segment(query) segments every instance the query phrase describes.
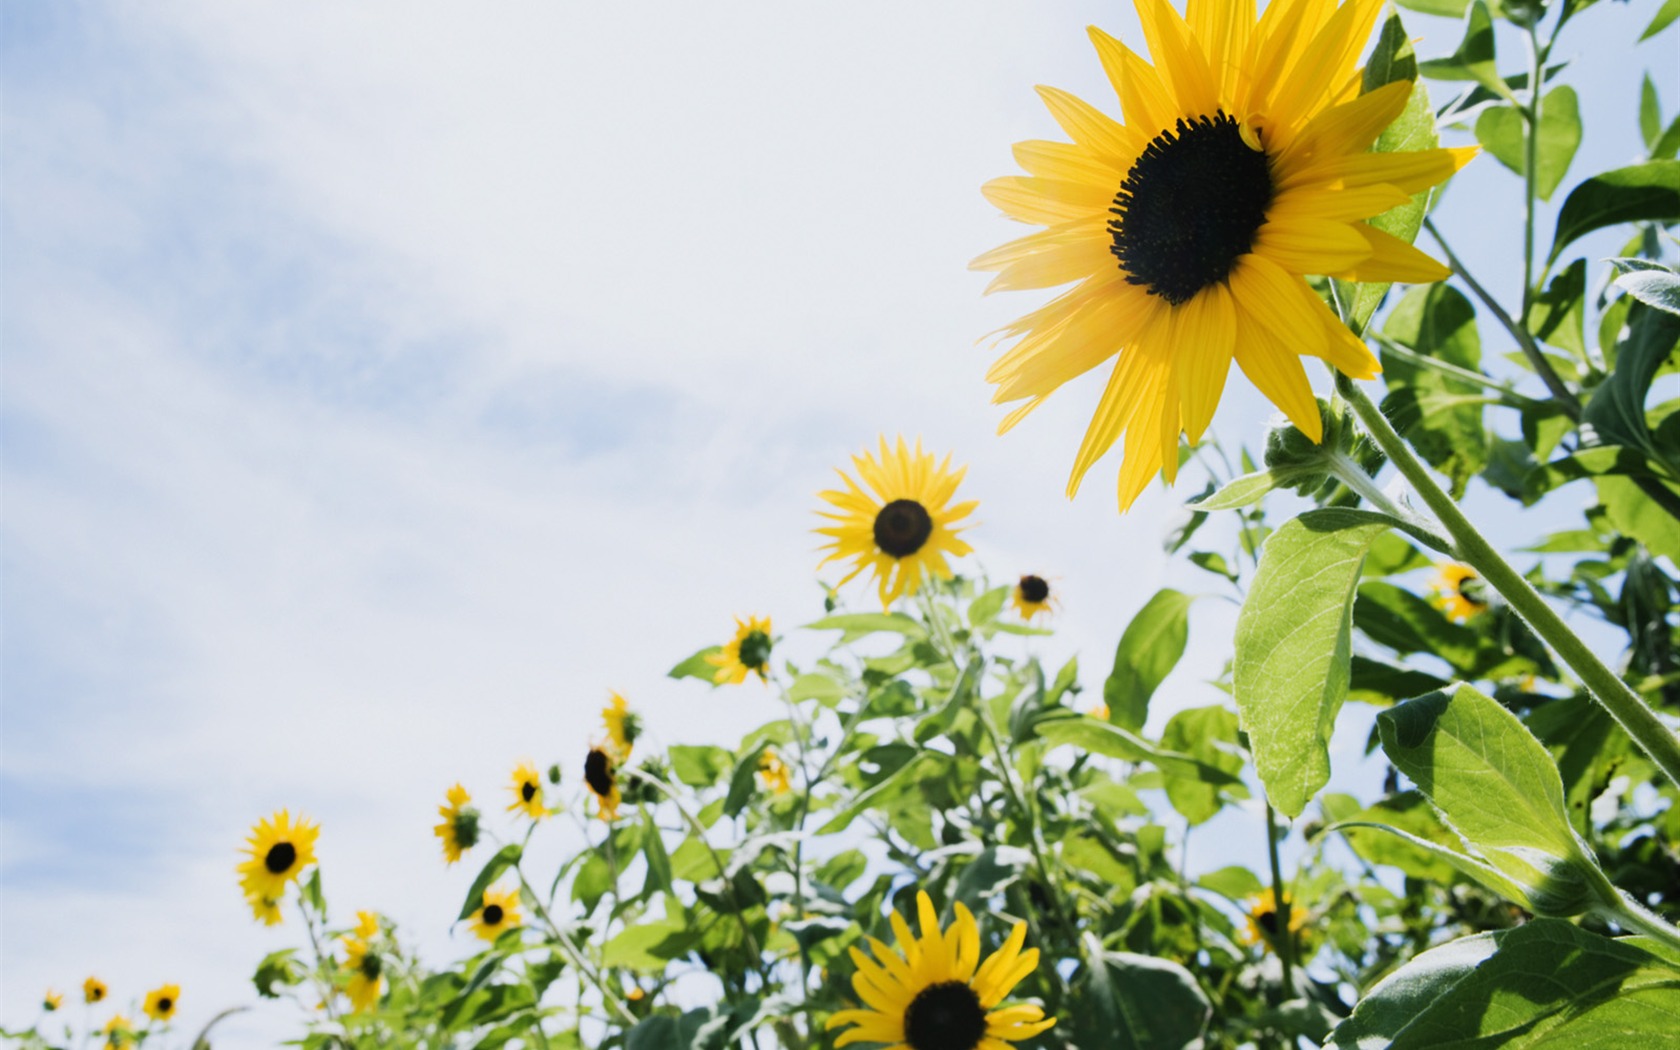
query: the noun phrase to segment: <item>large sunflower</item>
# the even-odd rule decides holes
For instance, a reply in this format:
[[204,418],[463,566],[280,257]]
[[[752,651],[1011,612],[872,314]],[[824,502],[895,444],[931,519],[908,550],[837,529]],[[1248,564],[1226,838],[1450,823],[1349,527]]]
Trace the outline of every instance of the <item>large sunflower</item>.
[[1024,401],[1000,425],[1006,431],[1065,382],[1117,357],[1071,473],[1070,497],[1091,465],[1124,436],[1118,503],[1126,510],[1158,470],[1175,479],[1180,432],[1196,443],[1211,420],[1233,359],[1259,390],[1315,441],[1322,438],[1320,417],[1300,356],[1318,357],[1356,379],[1379,372],[1378,361],[1305,283],[1308,273],[1361,281],[1430,282],[1450,272],[1414,247],[1363,223],[1443,181],[1475,155],[1475,148],[1372,154],[1366,150],[1405,107],[1412,84],[1398,81],[1361,95],[1358,59],[1383,0],[1274,0],[1257,20],[1254,0],[1188,0],[1188,21],[1165,0],[1135,0],[1153,65],[1095,27],[1089,31],[1123,112],[1123,124],[1064,91],[1038,89],[1071,143],[1028,141],[1014,147],[1026,175],[995,179],[984,194],[1010,217],[1046,228],[980,256],[971,267],[998,273],[988,290],[1076,286],[1001,330],[1016,342],[988,371],[997,403]]
[[513,772],[510,787],[514,799],[505,809],[510,812],[523,812],[533,820],[540,820],[548,815],[544,803],[541,777],[534,764],[527,760],[520,763]]
[[900,949],[895,952],[878,940],[870,939],[874,961],[855,948],[849,951],[857,970],[852,986],[867,1007],[836,1012],[826,1027],[855,1026],[839,1035],[834,1044],[837,1048],[856,1042],[890,1044],[890,1050],[1007,1050],[1006,1043],[1026,1040],[1054,1026],[1055,1018],[1046,1019],[1041,1008],[1032,1004],[998,1007],[1006,995],[1038,965],[1038,949],[1022,950],[1027,923],[1017,921],[1003,947],[981,963],[979,931],[971,912],[959,902],[954,905],[956,920],[950,930],[942,932],[928,894],[918,891],[917,902],[921,937],[913,937],[905,920],[895,912],[889,917]]
[[437,808],[442,821],[434,826],[434,832],[441,840],[446,863],[451,864],[458,862],[464,852],[476,845],[478,839],[480,812],[469,804],[472,798],[460,783],[455,783],[446,794],[446,804]]
[[586,756],[583,779],[588,789],[597,798],[600,818],[604,821],[611,822],[616,820],[622,797],[615,771],[615,759],[604,747],[592,747]]
[[482,939],[494,942],[504,931],[521,925],[521,916],[519,912],[519,893],[518,889],[500,890],[492,888],[484,890],[481,907],[473,914],[471,925],[474,933]]
[[248,837],[245,852],[250,856],[237,867],[245,895],[253,901],[264,900],[278,901],[283,897],[286,884],[297,878],[304,868],[315,862],[314,847],[320,828],[301,816],[294,823],[287,810],[281,810],[272,816],[259,821]]
[[381,957],[373,951],[370,944],[379,931],[378,914],[367,911],[357,911],[358,922],[353,932],[340,939],[346,953],[345,968],[350,974],[344,989],[351,1002],[353,1012],[365,1012],[374,1008],[379,1001],[383,978]]
[[881,436],[879,461],[870,453],[852,457],[857,474],[870,491],[866,492],[849,475],[837,470],[846,489],[821,491],[820,496],[837,509],[818,513],[836,523],[814,530],[832,539],[824,548],[833,550],[818,566],[850,558],[856,563],[840,585],[873,567],[884,608],[901,595],[914,595],[927,575],[951,576],[945,555],[964,556],[973,549],[958,537],[954,523],[973,512],[977,501],[949,504],[967,468],[950,469],[950,455],[937,464],[934,455],[923,451],[919,438],[912,453],[900,435],[894,448]]
[[763,682],[768,680],[770,654],[773,646],[771,620],[767,617],[752,616],[744,621],[737,617],[735,636],[718,652],[705,657],[706,662],[717,668],[713,678],[714,684],[741,684],[749,673],[756,674]]
[[147,993],[142,1009],[148,1017],[161,1022],[167,1022],[172,1019],[177,1009],[180,993],[179,984],[165,984]]

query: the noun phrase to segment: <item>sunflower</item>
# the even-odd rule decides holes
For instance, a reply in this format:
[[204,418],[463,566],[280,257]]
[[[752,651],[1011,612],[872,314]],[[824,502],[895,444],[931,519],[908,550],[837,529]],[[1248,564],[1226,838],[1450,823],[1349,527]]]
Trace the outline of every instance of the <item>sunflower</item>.
[[63,994],[52,989],[48,989],[43,996],[42,1005],[43,1010],[50,1012],[58,1011],[61,1007],[63,1002]]
[[152,1019],[162,1022],[167,1022],[172,1019],[177,1007],[181,988],[176,984],[166,984],[147,992],[143,1007],[145,1014]]
[[437,808],[442,821],[434,827],[434,834],[440,838],[447,864],[452,864],[459,861],[463,853],[471,849],[478,841],[480,813],[476,808],[469,806],[470,796],[461,784],[457,783],[446,792],[447,804]]
[[131,1021],[124,1014],[114,1014],[103,1027],[102,1032],[106,1037],[105,1050],[119,1050],[123,1046],[136,1044],[135,1035]]
[[831,1017],[826,1027],[856,1026],[838,1036],[836,1048],[860,1041],[889,1044],[892,1050],[1006,1050],[1005,1043],[1026,1040],[1054,1026],[1055,1018],[1045,1019],[1041,1007],[1029,1004],[997,1008],[1006,995],[1038,965],[1038,949],[1022,950],[1027,923],[1016,922],[1004,946],[981,963],[978,924],[960,901],[954,905],[956,920],[949,932],[941,932],[929,895],[918,891],[917,900],[921,938],[913,937],[905,920],[895,912],[889,917],[900,948],[895,952],[876,939],[869,940],[876,959],[872,961],[854,947],[849,952],[857,970],[852,987],[868,1008],[841,1010]]
[[1437,595],[1435,603],[1449,619],[1462,624],[1489,606],[1487,584],[1470,566],[1460,563],[1443,563],[1438,566],[1434,587]]
[[791,791],[791,774],[789,768],[774,750],[766,748],[760,758],[757,774],[765,789],[776,795],[786,794]]
[[248,838],[245,851],[250,857],[238,865],[242,886],[248,898],[265,899],[276,902],[282,899],[287,882],[296,879],[304,868],[315,862],[314,845],[320,828],[301,816],[293,823],[287,810],[281,810],[272,816],[259,821]]
[[517,889],[501,890],[492,888],[484,890],[482,907],[473,914],[471,925],[474,933],[482,939],[493,942],[505,931],[519,926],[522,922],[519,910],[519,893]]
[[530,761],[523,761],[514,770],[510,787],[514,800],[505,808],[511,812],[523,812],[533,820],[540,820],[548,815],[543,803],[541,776]]
[[1087,713],[1090,717],[1102,721],[1109,721],[1110,717],[1110,709],[1107,702],[1099,701],[1091,707]]
[[1307,911],[1294,905],[1288,894],[1283,895],[1283,908],[1288,917],[1285,923],[1279,923],[1279,911],[1274,890],[1268,889],[1265,893],[1251,899],[1247,912],[1247,925],[1242,938],[1247,944],[1261,944],[1268,950],[1275,951],[1277,938],[1285,929],[1292,940],[1306,923]]
[[371,941],[379,933],[379,919],[375,912],[357,911],[358,923],[354,931],[340,939],[346,952],[345,969],[351,973],[344,989],[351,1002],[353,1012],[364,1012],[373,1009],[379,1001],[382,982],[382,960],[371,948]]
[[1023,620],[1029,620],[1041,612],[1048,614],[1052,605],[1052,595],[1049,583],[1042,577],[1030,574],[1021,576],[1011,595],[1011,602]]
[[705,657],[706,662],[718,668],[714,675],[714,684],[741,684],[749,673],[755,674],[763,681],[767,681],[772,644],[772,627],[770,618],[750,617],[745,622],[736,617],[737,628],[734,638],[717,653]]
[[949,503],[967,468],[951,471],[949,455],[940,463],[922,449],[919,438],[912,453],[900,435],[894,448],[881,436],[879,461],[871,452],[852,457],[855,471],[872,493],[866,492],[849,476],[837,469],[846,491],[826,490],[819,494],[838,511],[819,511],[819,515],[836,523],[814,530],[832,540],[822,548],[833,550],[818,566],[837,560],[854,559],[852,570],[840,582],[840,586],[873,567],[884,609],[901,595],[914,595],[927,575],[952,576],[945,555],[963,556],[973,549],[958,537],[954,523],[972,513],[978,502]]
[[583,779],[590,792],[596,796],[599,806],[599,813],[602,820],[610,822],[617,819],[621,793],[617,783],[613,756],[602,747],[594,747],[589,751],[585,762]]
[[1188,22],[1164,0],[1135,0],[1154,66],[1094,26],[1089,33],[1120,102],[1124,124],[1064,91],[1041,87],[1038,91],[1072,143],[1028,141],[1014,147],[1026,175],[995,179],[982,192],[1009,217],[1046,228],[981,255],[970,268],[998,273],[987,291],[1076,286],[1000,331],[1015,342],[987,373],[998,403],[1023,402],[1002,421],[1006,432],[1062,384],[1117,357],[1070,476],[1070,497],[1091,465],[1124,435],[1118,494],[1125,511],[1159,469],[1170,483],[1176,475],[1180,432],[1195,444],[1211,421],[1233,359],[1259,390],[1314,442],[1322,439],[1321,419],[1299,356],[1317,356],[1353,378],[1371,378],[1381,366],[1304,281],[1308,273],[1361,281],[1430,282],[1450,271],[1408,244],[1363,223],[1446,179],[1476,154],[1473,147],[1392,153],[1366,152],[1406,105],[1413,85],[1397,81],[1361,95],[1357,61],[1383,0],[1273,0],[1257,20],[1254,0],[1188,0]]
[[84,982],[83,988],[84,994],[84,1001],[89,1004],[97,1003],[105,999],[108,994],[108,988],[106,984],[96,977],[89,976]]
[[603,724],[617,761],[621,764],[629,760],[635,741],[640,737],[641,725],[640,717],[630,710],[626,698],[615,691],[609,691],[609,704],[601,709]]
[[282,913],[280,909],[280,900],[257,893],[246,892],[246,900],[252,911],[254,919],[268,926],[279,925],[282,921]]

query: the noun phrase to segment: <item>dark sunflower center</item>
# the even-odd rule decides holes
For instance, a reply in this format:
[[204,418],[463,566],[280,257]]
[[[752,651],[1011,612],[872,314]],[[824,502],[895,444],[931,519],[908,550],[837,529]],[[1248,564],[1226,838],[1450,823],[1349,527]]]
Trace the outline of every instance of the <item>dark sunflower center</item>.
[[538,787],[534,782],[528,781],[521,784],[520,792],[522,800],[527,803],[531,802],[537,793]]
[[290,870],[297,858],[297,852],[295,846],[288,842],[280,842],[270,848],[264,858],[265,867],[270,872],[277,875],[282,874]]
[[492,926],[500,924],[504,917],[504,911],[501,905],[495,904],[489,904],[484,907],[482,913],[482,920],[485,925]]
[[964,982],[949,981],[927,986],[917,994],[906,1009],[904,1017],[905,1042],[914,1050],[975,1050],[984,1036],[987,1028],[986,1013],[973,989]]
[[739,659],[742,665],[752,670],[758,670],[766,667],[771,651],[771,640],[764,632],[755,630],[750,632],[741,642],[739,648]]
[[899,499],[888,503],[878,512],[873,527],[873,537],[878,548],[894,558],[903,558],[914,554],[921,549],[931,535],[933,523],[926,509],[917,500]]
[[591,749],[586,759],[584,771],[584,779],[590,790],[600,797],[604,798],[610,795],[614,785],[614,779],[609,758],[600,748]]
[[371,981],[376,980],[380,977],[382,970],[381,958],[371,953],[363,955],[359,963],[359,970],[363,977]]
[[173,1000],[168,997],[162,997],[157,1002],[157,1009],[158,1013],[166,1015],[172,1010],[173,1004]]
[[1042,603],[1049,597],[1049,586],[1046,581],[1035,575],[1022,576],[1019,583],[1020,593],[1023,600],[1030,603]]
[[1269,936],[1274,935],[1278,932],[1278,914],[1274,911],[1265,911],[1255,917],[1256,924]]
[[1108,228],[1112,237],[1111,252],[1127,273],[1127,282],[1141,286],[1175,306],[1185,302],[1209,285],[1226,279],[1238,256],[1248,253],[1274,194],[1267,156],[1244,142],[1237,120],[1220,111],[1190,122],[1179,119],[1175,130],[1164,131],[1149,143],[1128,173],[1114,199]]
[[105,988],[97,986],[89,990],[88,999],[95,1002],[104,998],[105,994]]

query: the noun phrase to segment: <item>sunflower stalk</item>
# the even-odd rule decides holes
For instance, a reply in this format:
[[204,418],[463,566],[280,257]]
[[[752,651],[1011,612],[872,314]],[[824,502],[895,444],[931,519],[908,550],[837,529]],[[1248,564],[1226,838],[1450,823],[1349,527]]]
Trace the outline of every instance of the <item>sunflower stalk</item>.
[[531,887],[520,863],[514,863],[513,868],[525,897],[531,901],[536,913],[574,967],[597,989],[605,1003],[623,1020],[633,1025],[636,1019],[615,989],[610,987],[598,969],[591,965],[582,951],[553,919],[547,909]]
[[1294,905],[1288,904],[1281,872],[1279,849],[1278,823],[1271,802],[1267,799],[1264,804],[1268,857],[1275,913],[1280,916],[1281,934],[1273,938],[1282,970],[1282,981],[1286,999],[1295,997],[1295,987],[1293,979],[1294,959],[1294,943],[1289,931],[1290,909]]
[[1453,540],[1456,551],[1564,661],[1573,670],[1597,702],[1619,723],[1639,748],[1676,784],[1680,786],[1680,739],[1645,702],[1574,633],[1519,572],[1515,571],[1469,520],[1449,494],[1436,483],[1426,468],[1358,384],[1340,373],[1336,378],[1337,391],[1353,406],[1367,430],[1439,520]]

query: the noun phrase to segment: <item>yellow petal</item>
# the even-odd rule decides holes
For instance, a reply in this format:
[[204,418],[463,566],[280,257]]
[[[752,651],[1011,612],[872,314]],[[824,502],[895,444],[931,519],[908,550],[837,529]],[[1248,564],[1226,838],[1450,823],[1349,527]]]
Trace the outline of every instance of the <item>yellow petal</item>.
[[1233,103],[1238,70],[1247,49],[1249,33],[1255,23],[1255,0],[1189,0],[1187,7],[1187,21],[1196,39],[1202,43],[1211,73],[1218,85],[1221,104]]
[[[1092,221],[1107,214],[1115,191],[1098,196],[1085,184],[1018,176],[1003,176],[987,181],[981,188],[982,195],[998,209],[1017,221],[1056,228],[1077,221]],[[1106,224],[1105,218],[1098,226]]]
[[1378,88],[1349,102],[1327,109],[1313,118],[1290,144],[1282,150],[1275,163],[1276,169],[1284,172],[1319,158],[1364,152],[1404,108],[1414,86],[1408,81],[1397,81]]
[[1205,55],[1193,37],[1189,27],[1167,0],[1136,0],[1136,7],[1154,65],[1170,86],[1177,103],[1177,116],[1193,118],[1211,114],[1218,107],[1218,91]]
[[1390,184],[1379,183],[1357,188],[1334,188],[1319,186],[1281,192],[1267,209],[1268,221],[1292,219],[1326,220],[1345,223],[1377,216],[1393,208],[1409,204],[1412,198],[1410,194]]
[[1260,255],[1293,274],[1323,274],[1340,272],[1367,258],[1371,251],[1370,244],[1346,223],[1309,219],[1279,218],[1274,220],[1269,215],[1268,220],[1256,231],[1252,254]]
[[1067,92],[1047,86],[1038,86],[1037,91],[1055,120],[1073,140],[1097,155],[1111,157],[1128,166],[1138,151],[1135,135],[1119,123],[1089,104]]
[[1259,390],[1288,417],[1293,424],[1315,442],[1322,440],[1322,422],[1314,396],[1298,356],[1289,350],[1266,329],[1257,327],[1239,336],[1235,354],[1238,365]]
[[1134,135],[1133,141],[1139,151],[1159,132],[1173,126],[1178,116],[1178,106],[1155,69],[1117,39],[1093,26],[1088,28],[1088,34],[1118,98],[1127,127]]
[[1333,275],[1346,279],[1360,281],[1427,283],[1443,280],[1451,275],[1450,269],[1412,245],[1381,231],[1362,224],[1351,227],[1371,245],[1372,255],[1348,270]]
[[1177,348],[1176,370],[1184,431],[1193,445],[1199,440],[1211,420],[1219,401],[1231,363],[1236,335],[1236,316],[1229,290],[1223,283],[1215,283],[1175,310],[1179,317],[1174,343]]
[[1018,164],[1032,176],[1052,180],[1095,185],[1103,188],[1107,199],[1111,200],[1126,172],[1126,166],[1118,164],[1114,159],[1099,156],[1074,144],[1040,140],[1029,140],[1014,144],[1013,154]]
[[1349,76],[1370,35],[1372,26],[1383,0],[1349,0],[1334,12],[1323,27],[1302,50],[1287,79],[1273,96],[1269,113],[1284,126],[1293,126],[1316,113]]

